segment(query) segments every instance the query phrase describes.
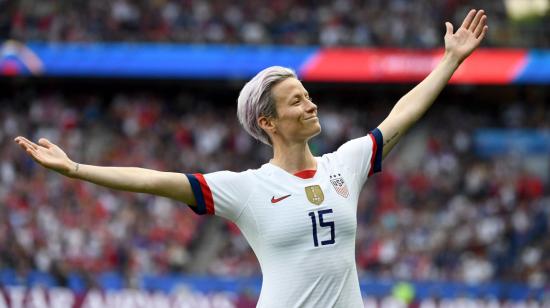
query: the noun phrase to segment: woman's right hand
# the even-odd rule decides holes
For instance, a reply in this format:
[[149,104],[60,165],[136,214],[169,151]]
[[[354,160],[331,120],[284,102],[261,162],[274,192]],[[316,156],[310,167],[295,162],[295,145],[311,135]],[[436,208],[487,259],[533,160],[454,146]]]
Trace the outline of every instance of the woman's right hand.
[[63,150],[45,138],[41,138],[37,144],[21,136],[18,136],[13,140],[24,150],[39,164],[47,168],[58,172],[64,175],[70,176],[70,173],[75,170],[76,164],[70,160]]

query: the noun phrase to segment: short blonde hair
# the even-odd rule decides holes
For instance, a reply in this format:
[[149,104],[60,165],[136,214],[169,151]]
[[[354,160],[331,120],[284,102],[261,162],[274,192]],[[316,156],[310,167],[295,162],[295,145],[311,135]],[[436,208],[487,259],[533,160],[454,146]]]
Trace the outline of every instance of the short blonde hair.
[[279,66],[271,66],[261,71],[248,82],[245,85],[240,92],[238,99],[237,115],[240,123],[249,134],[256,139],[268,145],[272,145],[268,134],[260,127],[257,120],[260,116],[273,117],[277,117],[276,109],[276,105],[271,93],[273,86],[285,79],[290,78],[297,78],[296,73],[291,69]]

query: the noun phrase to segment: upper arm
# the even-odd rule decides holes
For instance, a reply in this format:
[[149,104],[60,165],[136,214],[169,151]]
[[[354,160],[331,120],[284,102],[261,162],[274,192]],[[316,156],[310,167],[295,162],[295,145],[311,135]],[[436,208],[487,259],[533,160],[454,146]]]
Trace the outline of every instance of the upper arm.
[[374,129],[366,136],[350,140],[339,147],[335,154],[338,159],[346,168],[356,175],[357,189],[360,189],[368,177],[373,174],[381,171],[382,151],[382,134],[378,129]]
[[167,197],[187,204],[191,206],[196,206],[196,201],[192,191],[191,184],[187,176],[183,173],[167,172],[158,172],[154,177],[150,179],[153,183],[150,185],[151,193],[157,195]]
[[192,174],[186,174],[191,190],[191,193],[194,197],[194,206],[190,208],[199,215],[205,214],[221,216],[234,222],[248,203],[248,200],[256,183],[252,180],[250,172],[243,172],[219,171],[214,173],[202,174],[198,173]]

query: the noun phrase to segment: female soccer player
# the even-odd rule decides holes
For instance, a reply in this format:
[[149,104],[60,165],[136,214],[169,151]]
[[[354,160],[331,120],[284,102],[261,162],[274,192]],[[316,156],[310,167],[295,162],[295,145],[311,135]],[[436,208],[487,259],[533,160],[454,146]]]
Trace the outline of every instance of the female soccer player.
[[368,176],[381,170],[381,161],[391,150],[404,133],[425,113],[463,60],[480,44],[487,31],[486,16],[483,10],[471,10],[455,33],[452,24],[446,22],[445,52],[441,61],[423,81],[399,100],[385,120],[368,135],[346,142],[337,151],[318,157],[313,157],[307,142],[321,131],[316,106],[311,100],[307,91],[292,70],[280,67],[270,67],[260,72],[243,87],[238,99],[238,117],[245,130],[253,137],[273,147],[273,158],[258,169],[237,173],[224,171],[207,174],[187,174],[163,172],[138,168],[92,166],[73,162],[58,146],[43,138],[36,144],[23,137],[18,137],[14,140],[38,163],[63,175],[119,190],[147,193],[171,198],[186,203],[198,214],[214,214],[229,219],[238,225],[257,256],[263,273],[263,282],[258,307],[363,307],[355,262],[356,209],[359,193]]

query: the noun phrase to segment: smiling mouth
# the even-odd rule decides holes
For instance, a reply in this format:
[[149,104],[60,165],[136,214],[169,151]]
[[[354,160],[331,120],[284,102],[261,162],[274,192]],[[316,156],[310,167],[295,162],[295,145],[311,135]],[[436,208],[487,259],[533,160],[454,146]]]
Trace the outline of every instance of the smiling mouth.
[[318,117],[316,116],[311,117],[304,120],[318,119]]

